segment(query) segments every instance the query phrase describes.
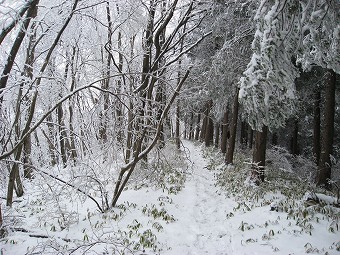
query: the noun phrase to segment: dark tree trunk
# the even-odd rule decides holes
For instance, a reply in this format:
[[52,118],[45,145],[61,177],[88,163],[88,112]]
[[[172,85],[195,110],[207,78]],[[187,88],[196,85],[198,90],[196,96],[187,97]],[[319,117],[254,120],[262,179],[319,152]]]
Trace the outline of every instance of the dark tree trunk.
[[238,114],[239,103],[238,100],[239,88],[237,88],[234,98],[233,109],[232,119],[230,127],[230,139],[228,139],[227,149],[226,156],[226,160],[225,160],[227,164],[231,164],[233,163],[233,159],[235,147],[236,137],[237,126]]
[[[109,109],[110,103],[111,105],[109,94],[104,92],[103,93],[103,107],[102,111],[100,115],[101,119],[100,123],[101,123],[99,131],[99,135],[102,142],[106,143],[108,139],[108,135]],[[111,65],[111,55],[108,53],[106,57],[106,65],[104,70],[103,71],[103,75],[105,79],[103,81],[101,86],[103,90],[109,90],[110,85]],[[113,32],[110,7],[108,0],[106,3],[106,17],[108,26],[106,47],[107,47],[112,50],[112,38]],[[104,58],[104,52],[103,54],[103,65],[105,61]]]
[[251,128],[250,127],[249,138],[249,149],[252,149],[253,147],[254,133],[253,129]]
[[299,153],[298,136],[298,130],[299,132],[298,124],[298,120],[294,120],[294,125],[293,123],[294,130],[293,128],[293,133],[291,141],[291,153],[294,155],[298,155]]
[[208,121],[208,108],[206,105],[206,109],[205,109],[203,114],[204,114],[203,120],[202,122],[202,126],[200,136],[200,140],[201,142],[205,141],[206,129],[207,129]]
[[261,133],[260,131],[256,131],[255,138],[255,146],[253,152],[253,174],[252,174],[255,180],[259,180],[263,182],[265,177],[264,172],[265,163],[266,155],[266,148],[267,130],[267,126],[263,126]]
[[211,115],[212,101],[209,101],[207,105],[206,116],[206,127],[204,140],[205,142],[205,146],[209,147],[210,146],[213,144],[214,126],[213,120],[212,119],[210,115]]
[[229,111],[227,106],[226,109],[224,113],[223,121],[222,126],[222,132],[221,147],[221,151],[223,154],[226,153],[227,143],[227,141],[229,137],[228,134],[229,132],[228,123],[229,125],[228,121]]
[[[33,67],[35,59],[35,55],[36,33],[36,22],[33,22],[30,29],[29,44],[28,42],[27,52],[24,69],[24,71],[23,75],[29,79],[31,82],[33,79]],[[27,178],[31,179],[33,177],[33,173],[31,157],[32,146],[31,141],[31,135],[30,135],[25,139],[24,144],[23,151],[24,173],[24,177]],[[35,18],[37,15],[37,11],[38,7],[36,6],[33,11],[32,14],[32,18]],[[23,99],[26,103],[28,103],[28,99],[26,95]],[[24,85],[25,81],[21,84]],[[22,87],[19,89],[23,89],[23,86]]]
[[176,145],[177,149],[179,150],[181,145],[180,134],[180,108],[179,103],[177,100],[176,111],[176,126],[175,130],[176,134],[175,133]]
[[326,77],[325,86],[325,99],[324,124],[322,140],[322,147],[320,157],[320,161],[318,166],[317,185],[324,185],[328,189],[332,188],[328,181],[331,177],[331,159],[330,157],[332,153],[333,144],[334,128],[335,106],[335,93],[336,75],[333,70],[329,70]]
[[244,121],[242,121],[241,126],[241,133],[240,140],[242,148],[246,148],[248,141],[248,124]]
[[31,136],[29,136],[25,139],[24,143],[23,152],[24,172],[24,177],[30,179],[34,178],[33,177],[32,173],[33,173],[31,157],[32,146],[31,141]]
[[319,165],[320,160],[321,146],[320,142],[321,138],[321,106],[320,108],[321,100],[321,92],[319,88],[318,87],[314,93],[314,109],[313,128],[313,152],[314,158],[316,165]]
[[[117,119],[117,123],[116,125],[118,130],[117,133],[117,141],[122,142],[123,138],[123,119],[124,119],[123,115],[122,104],[119,95],[115,102],[116,113]],[[122,51],[123,53],[122,44],[122,34],[120,30],[118,33],[118,50],[119,48],[118,59],[119,63],[118,64],[118,70],[121,74],[123,71],[123,56]],[[117,94],[121,94],[122,88],[122,84],[124,76],[117,81],[117,86],[116,90]],[[120,13],[120,10],[117,4],[117,12]],[[162,131],[162,136],[164,136]]]
[[47,139],[50,157],[51,159],[51,165],[54,166],[58,163],[57,157],[56,154],[56,146],[55,142],[54,137],[56,137],[56,133],[53,126],[53,119],[51,114],[47,116],[46,120],[47,122],[48,133],[47,135],[43,129],[42,128],[42,132],[46,139]]
[[[19,170],[19,166],[17,162],[20,161],[23,149],[23,143],[20,143],[15,152],[15,162],[12,167],[9,176],[7,195],[6,204],[11,207],[12,206],[13,198],[14,185],[15,181],[17,184],[17,188],[16,190],[18,198],[24,194],[23,187],[20,177]],[[37,92],[36,92],[33,97],[28,112],[28,114],[24,129],[23,129],[21,137],[22,137],[29,131],[32,121],[34,113],[37,97]]]
[[64,167],[68,166],[67,165],[68,155],[68,151],[67,147],[68,141],[66,129],[63,118],[64,118],[63,110],[62,108],[62,104],[59,104],[58,108],[57,109],[58,122],[59,130],[59,137],[60,151],[63,164]]
[[215,148],[218,148],[220,141],[220,125],[221,124],[217,123],[215,125]]
[[[125,158],[125,162],[128,163],[130,160],[132,152],[133,129],[134,125],[134,115],[132,111],[134,107],[133,101],[132,98],[129,98],[129,104],[127,116],[127,123],[128,121],[127,127],[126,148]],[[130,54],[131,60],[134,56],[135,35],[130,40],[130,45],[131,49]],[[135,80],[133,76],[130,79],[130,91],[132,91]],[[164,139],[164,126],[162,123],[161,132],[161,139]],[[159,118],[161,117],[160,113],[158,113]],[[161,141],[161,147],[162,145],[162,140]]]
[[195,134],[195,138],[194,138],[195,140],[199,140],[200,129],[201,115],[199,112],[198,114],[196,127]]
[[189,140],[192,140],[194,136],[193,121],[194,123],[194,115],[192,111],[190,115],[189,131]]
[[212,118],[208,117],[207,118],[207,122],[205,138],[205,146],[209,147],[210,146],[213,144],[214,130],[214,124]]
[[[166,84],[162,81],[160,82],[159,83],[156,91],[156,95],[155,100],[158,104],[157,115],[157,119],[156,117],[157,122],[159,122],[161,118],[162,113],[163,113],[166,102],[166,91],[165,93]],[[159,139],[159,148],[164,148],[165,144],[164,126],[165,125],[161,124],[161,131]]]

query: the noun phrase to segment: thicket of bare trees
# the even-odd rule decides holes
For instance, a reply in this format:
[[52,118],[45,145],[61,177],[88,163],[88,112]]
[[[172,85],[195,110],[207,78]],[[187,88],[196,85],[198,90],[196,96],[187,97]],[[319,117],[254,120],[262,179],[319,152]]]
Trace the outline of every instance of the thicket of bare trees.
[[[44,174],[68,185],[89,196],[97,205],[100,210],[104,211],[116,205],[117,201],[136,165],[141,160],[147,161],[149,152],[156,146],[161,147],[167,138],[166,123],[172,117],[168,114],[190,73],[190,66],[186,60],[186,54],[199,44],[210,32],[201,33],[193,40],[189,40],[190,35],[197,30],[206,14],[206,10],[199,1],[155,1],[53,1],[34,0],[13,3],[5,0],[1,5],[3,16],[0,46],[2,54],[1,99],[1,160],[3,181],[7,182],[7,205],[12,206],[14,190],[19,198],[25,192],[22,178],[33,178],[37,174]],[[84,190],[76,187],[64,178],[55,177],[51,172],[41,169],[57,167],[67,168],[78,165],[88,158],[94,158],[101,162],[121,162],[116,176],[112,177],[114,189],[105,193],[100,178],[95,180],[101,189],[101,205]]]

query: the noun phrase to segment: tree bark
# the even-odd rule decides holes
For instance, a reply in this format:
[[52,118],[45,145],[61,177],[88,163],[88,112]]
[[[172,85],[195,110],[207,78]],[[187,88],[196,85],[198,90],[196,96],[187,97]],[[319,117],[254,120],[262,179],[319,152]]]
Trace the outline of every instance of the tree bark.
[[321,139],[321,105],[320,107],[321,101],[321,93],[320,88],[316,88],[314,92],[314,108],[313,115],[314,113],[313,120],[313,154],[316,165],[318,166],[320,161],[321,147],[320,141]]
[[[23,143],[21,143],[18,147],[15,152],[15,161],[16,161],[13,165],[10,172],[9,177],[8,185],[6,202],[7,206],[12,206],[13,198],[13,194],[15,183],[16,181],[17,185],[17,189],[16,189],[18,198],[24,194],[24,193],[22,184],[19,173],[19,166],[17,162],[20,161],[23,149]],[[29,111],[28,118],[25,126],[23,131],[22,132],[22,136],[26,134],[28,131],[33,118],[34,112],[37,96],[36,92],[33,97]]]
[[[133,103],[132,98],[129,98],[128,120],[127,129],[126,147],[125,160],[126,164],[130,161],[132,149],[133,129],[135,123],[134,122],[134,116],[133,111],[132,111],[134,107]],[[130,37],[130,58],[133,59],[134,55],[135,40],[135,36]],[[130,93],[132,93],[135,80],[133,76],[131,76],[129,85]],[[162,126],[162,132],[163,130],[164,126],[163,128]],[[159,119],[161,116],[160,114]]]
[[263,182],[265,177],[264,172],[265,163],[266,155],[266,148],[267,130],[267,126],[263,126],[262,131],[256,131],[255,138],[255,146],[253,152],[253,174],[252,174],[255,180],[259,180]]
[[335,93],[336,75],[333,70],[329,70],[326,77],[325,86],[325,97],[324,124],[322,140],[322,148],[320,157],[320,161],[318,166],[317,185],[321,186],[325,186],[327,189],[331,189],[331,184],[328,182],[331,177],[331,158],[333,146],[334,127],[335,107]]
[[231,164],[233,163],[233,159],[235,147],[236,139],[237,126],[238,114],[239,102],[238,100],[239,88],[237,88],[235,93],[233,105],[233,112],[232,119],[230,127],[230,139],[228,139],[227,149],[226,156],[226,160],[225,158],[226,164]]
[[[69,130],[70,150],[70,157],[74,163],[78,155],[76,147],[75,138],[74,126],[73,121],[73,114],[74,110],[75,100],[70,98],[69,103],[69,108],[68,106],[69,112]],[[76,58],[77,50],[76,46],[74,46],[72,52],[71,61],[70,59],[71,71],[71,84],[70,89],[71,93],[75,88],[76,86],[76,70],[75,72],[76,66],[76,62],[75,64]]]
[[51,114],[46,117],[46,118],[48,133],[48,135],[42,128],[42,132],[45,137],[46,138],[48,143],[49,153],[51,160],[51,165],[54,166],[58,163],[57,157],[56,154],[56,146],[54,138],[56,137],[56,133],[53,126],[53,119]]
[[220,125],[221,124],[217,123],[215,125],[215,148],[218,148],[220,141]]
[[[23,76],[27,77],[30,81],[33,81],[33,67],[35,59],[35,54],[36,32],[36,22],[34,21],[30,29],[29,43],[28,44]],[[31,135],[29,135],[25,140],[23,146],[24,144],[23,151],[24,173],[24,177],[27,178],[31,179],[33,177],[32,173],[33,173],[31,157],[32,146],[31,141]],[[36,18],[37,14],[38,7],[36,5],[34,9],[32,12],[31,18]],[[29,101],[26,95],[23,100],[28,104]],[[28,82],[23,81],[20,88],[22,91],[24,84]]]
[[240,140],[242,148],[246,148],[248,141],[248,124],[244,121],[242,121],[241,126],[241,131]]
[[[62,158],[63,167],[65,167],[67,166],[68,156],[68,149],[66,143],[67,145],[68,141],[65,123],[64,122],[64,113],[62,104],[60,104],[57,109],[58,128],[59,130],[59,142],[61,158]],[[62,98],[62,94],[60,94],[60,98]]]
[[179,103],[177,100],[176,109],[176,120],[175,124],[176,122],[175,133],[176,147],[179,151],[181,145],[180,134],[180,108]]
[[189,130],[189,138],[187,139],[192,140],[194,136],[194,131],[193,127],[194,123],[193,124],[194,120],[194,115],[192,111],[190,114]]
[[205,141],[206,132],[208,124],[208,108],[207,104],[205,104],[205,108],[203,113],[204,115],[202,123],[201,131],[200,136],[200,141],[203,142]]
[[229,112],[228,105],[225,110],[222,125],[222,132],[221,147],[221,151],[224,155],[226,152],[227,146],[227,142],[229,135],[228,120]]
[[201,115],[199,112],[197,116],[197,121],[196,126],[195,135],[194,139],[197,140],[199,140],[200,129]]
[[212,145],[213,144],[214,128],[214,124],[212,119],[211,116],[212,100],[211,100],[207,103],[206,116],[206,127],[204,139],[205,141],[205,146],[208,147]]
[[[109,110],[110,100],[109,93],[108,93],[104,91],[102,94],[103,100],[103,106],[102,110],[100,114],[100,120],[99,137],[101,141],[101,142],[106,143],[108,139],[107,128],[109,119],[109,115],[108,110]],[[106,62],[105,70],[103,72],[103,76],[107,78],[102,82],[102,89],[105,90],[109,90],[110,83],[111,63],[111,56],[109,51],[108,53],[105,60],[105,56],[103,53],[103,62],[107,61]],[[106,16],[108,25],[107,28],[108,28],[107,35],[106,49],[112,50],[112,34],[113,34],[111,17],[109,1],[107,1],[106,4]]]
[[250,127],[249,138],[249,149],[252,149],[253,147],[254,134],[254,130],[251,128]]

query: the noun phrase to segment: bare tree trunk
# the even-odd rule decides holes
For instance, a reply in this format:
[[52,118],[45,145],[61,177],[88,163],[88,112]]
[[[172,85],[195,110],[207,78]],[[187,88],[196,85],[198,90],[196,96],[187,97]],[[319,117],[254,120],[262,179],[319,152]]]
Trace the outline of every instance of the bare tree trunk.
[[201,115],[202,114],[198,113],[196,127],[195,134],[195,138],[193,139],[198,140],[199,140],[200,129]]
[[180,134],[180,108],[179,103],[177,100],[176,109],[176,122],[175,135],[176,143],[176,147],[179,151],[181,145]]
[[204,140],[205,138],[205,146],[209,147],[210,146],[213,144],[214,128],[214,124],[212,119],[210,115],[211,115],[211,111],[212,105],[213,103],[211,99],[207,104],[206,117],[206,126],[205,135]]
[[320,161],[318,166],[317,185],[324,185],[327,189],[331,189],[331,184],[328,182],[331,177],[331,158],[333,146],[334,128],[335,106],[335,95],[336,75],[333,70],[328,70],[325,83],[325,95],[324,126],[322,140],[322,148],[320,157]]
[[226,156],[226,162],[227,164],[231,164],[233,163],[233,159],[235,147],[236,139],[237,126],[238,114],[239,103],[238,100],[239,88],[237,88],[235,93],[233,107],[233,114],[231,123],[230,128],[230,139],[228,139],[227,149]]
[[48,134],[45,133],[43,129],[42,130],[43,134],[47,140],[48,144],[49,152],[51,160],[51,165],[53,166],[57,164],[58,162],[56,154],[57,149],[55,144],[54,137],[56,137],[56,133],[53,126],[53,120],[52,115],[48,115],[46,119],[47,125],[46,123],[48,130]]
[[23,146],[24,144],[23,153],[24,173],[24,177],[30,179],[34,178],[33,177],[32,172],[33,174],[33,170],[31,167],[32,163],[31,158],[31,152],[32,148],[31,141],[31,136],[28,136],[25,140]]
[[132,130],[134,125],[133,122],[133,113],[132,115],[133,104],[131,99],[129,99],[129,103],[128,120],[127,133],[126,146],[125,161],[126,163],[130,161],[131,156],[132,144],[132,134],[133,130]]
[[[134,122],[133,109],[133,105],[132,98],[129,98],[129,104],[127,126],[127,131],[126,146],[125,161],[127,164],[130,160],[131,156],[133,133]],[[133,59],[134,55],[135,40],[135,36],[132,36],[130,39],[130,58]],[[133,90],[134,80],[134,76],[130,77],[130,92],[131,94]]]
[[62,104],[60,104],[57,109],[57,113],[59,132],[59,139],[60,151],[63,164],[64,168],[65,167],[67,166],[68,156],[69,146],[65,123],[64,122],[64,115],[63,108]]
[[192,140],[194,136],[193,121],[194,123],[194,115],[192,111],[190,114],[189,130],[189,138],[187,139]]
[[[15,152],[15,162],[14,162],[10,172],[9,177],[7,195],[7,206],[12,206],[13,197],[13,193],[15,184],[15,181],[17,184],[17,196],[22,196],[24,192],[22,184],[19,173],[19,166],[17,162],[21,161],[20,160],[23,148],[23,143],[21,143]],[[26,134],[28,131],[33,118],[36,101],[37,97],[37,93],[35,93],[30,106],[28,117],[26,124],[23,131],[22,130],[22,135]]]
[[246,148],[246,147],[248,143],[248,124],[244,121],[242,121],[241,124],[241,131],[240,142],[243,149]]
[[69,128],[70,132],[69,137],[70,135],[70,157],[73,161],[74,163],[78,156],[78,155],[76,146],[74,134],[73,119],[73,107],[71,104],[69,107]]
[[[144,127],[148,125],[149,120],[147,114],[150,113],[147,109],[148,108],[147,97],[152,95],[152,91],[153,87],[149,84],[155,81],[150,77],[150,73],[152,73],[151,67],[152,53],[152,48],[154,40],[153,41],[154,31],[154,23],[156,7],[157,3],[155,3],[155,0],[150,0],[150,6],[148,16],[147,26],[145,32],[145,36],[143,40],[143,57],[142,66],[141,85],[136,92],[139,92],[140,98],[140,103],[139,114],[137,117],[137,121],[135,129],[137,133],[141,131]],[[144,161],[147,161],[147,155],[144,155]],[[132,150],[137,151],[137,147]],[[143,151],[146,148],[142,148]],[[148,139],[147,137],[143,139]],[[144,143],[141,144],[144,146]]]
[[187,139],[187,134],[189,133],[188,130],[188,122],[187,118],[185,118],[184,123],[184,131],[183,138],[186,139]]
[[228,136],[229,131],[228,124],[229,126],[228,120],[229,112],[228,105],[225,110],[222,125],[222,132],[221,147],[221,151],[223,154],[226,153],[227,143],[228,137],[229,139],[229,134]]
[[[107,129],[109,117],[108,108],[109,110],[110,100],[109,93],[105,92],[105,91],[109,90],[110,83],[111,63],[111,57],[110,52],[107,52],[106,60],[105,57],[104,51],[102,54],[102,58],[103,62],[107,61],[106,62],[105,70],[103,71],[104,79],[101,86],[104,91],[102,94],[103,100],[103,108],[101,112],[100,113],[100,118],[99,137],[101,141],[101,142],[106,143],[108,139]],[[107,28],[108,28],[107,35],[107,41],[105,47],[108,51],[112,49],[112,37],[113,33],[112,26],[111,15],[109,1],[106,1],[106,16],[108,25]]]
[[205,145],[208,147],[212,145],[213,145],[214,131],[214,123],[212,118],[210,117],[208,117],[207,120],[207,125],[205,139]]
[[2,205],[0,202],[0,238],[4,238],[3,237],[1,234],[1,228],[3,223],[2,210],[1,209]]
[[[24,69],[23,75],[29,79],[31,82],[33,79],[33,67],[35,59],[35,55],[36,33],[36,22],[34,21],[30,29],[29,43],[28,43],[26,59]],[[24,173],[24,177],[30,179],[34,176],[32,174],[33,170],[31,166],[32,165],[31,156],[32,147],[31,140],[31,135],[30,135],[25,139],[24,144],[23,151]],[[31,18],[35,18],[37,15],[37,11],[38,7],[36,6],[32,12]],[[26,96],[25,98],[24,96],[24,101],[29,101]],[[25,82],[24,80],[20,89],[22,89],[23,86]]]
[[314,93],[314,108],[313,127],[313,153],[316,165],[318,166],[320,161],[321,147],[320,141],[321,139],[321,112],[321,106],[320,108],[321,100],[321,92],[319,88],[316,88],[316,89]]
[[216,122],[215,125],[215,148],[218,148],[220,141],[220,124]]
[[254,132],[253,129],[250,128],[249,137],[249,149],[252,149],[253,145],[254,136]]
[[[74,163],[77,157],[77,152],[74,134],[73,117],[73,109],[75,100],[71,98],[70,97],[69,104],[69,108],[68,106],[69,112],[69,130],[70,150],[70,157]],[[76,75],[75,70],[76,62],[75,64],[76,54],[77,50],[75,46],[73,47],[72,56],[70,61],[71,67],[71,85],[70,90],[71,92],[75,89],[76,85]]]
[[[124,134],[123,130],[124,126],[123,121],[124,120],[123,113],[123,109],[122,104],[120,100],[120,96],[117,96],[115,103],[116,115],[117,119],[116,123],[117,135],[117,141],[121,143],[122,141],[123,143],[123,136]],[[123,53],[122,42],[122,33],[119,29],[117,38],[118,54],[118,65],[115,60],[115,59],[111,53],[110,54],[112,58],[112,61],[114,65],[117,69],[119,73],[123,74],[123,56],[122,51]],[[117,95],[121,94],[122,88],[122,84],[123,82],[126,87],[125,76],[123,76],[118,78],[117,82],[116,91]],[[116,6],[117,14],[120,15],[120,8],[118,3],[116,3]]]
[[268,130],[267,126],[263,126],[262,131],[256,131],[255,138],[255,146],[253,152],[253,170],[252,175],[255,180],[259,180],[263,182],[265,177],[264,172],[265,163],[266,155],[266,148],[267,130]]
[[205,104],[205,109],[203,113],[203,118],[201,130],[200,137],[200,141],[203,142],[205,141],[206,131],[208,123],[208,106],[209,105]]

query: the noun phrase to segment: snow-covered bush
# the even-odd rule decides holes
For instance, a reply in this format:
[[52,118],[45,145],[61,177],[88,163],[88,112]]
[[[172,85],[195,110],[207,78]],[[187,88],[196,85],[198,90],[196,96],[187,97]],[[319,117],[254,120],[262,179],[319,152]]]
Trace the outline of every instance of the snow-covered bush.
[[266,163],[268,168],[273,169],[284,172],[288,175],[292,174],[297,176],[292,178],[302,178],[303,180],[307,180],[312,183],[314,181],[317,168],[313,161],[301,155],[293,155],[286,149],[282,147],[277,146],[273,146],[270,150],[269,148],[266,153],[267,157],[267,161]]
[[176,193],[181,190],[184,184],[188,167],[186,160],[185,162],[186,156],[185,151],[180,153],[176,148],[176,144],[168,142],[164,148],[152,151],[147,162],[143,161],[139,163],[132,176],[130,180],[130,184],[133,185],[134,189],[139,189],[143,187],[152,187],[156,188],[167,189],[169,193]]

